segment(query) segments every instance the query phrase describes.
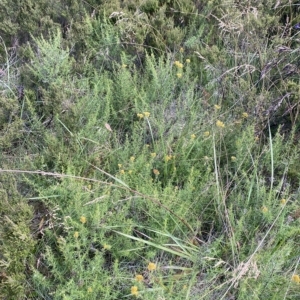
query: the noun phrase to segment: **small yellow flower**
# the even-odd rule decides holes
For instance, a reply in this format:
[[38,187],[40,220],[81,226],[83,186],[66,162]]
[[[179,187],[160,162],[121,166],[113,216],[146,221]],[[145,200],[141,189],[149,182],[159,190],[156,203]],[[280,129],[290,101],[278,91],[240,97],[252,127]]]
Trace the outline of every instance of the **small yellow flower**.
[[81,216],[80,218],[80,222],[83,224],[84,224],[88,221],[87,220],[85,216]]
[[136,286],[132,286],[131,289],[131,294],[135,296],[139,295],[138,294],[138,287]]
[[131,156],[130,159],[131,162],[134,162],[135,158],[134,156]]
[[152,158],[155,158],[157,154],[154,152],[150,154]]
[[149,271],[153,271],[156,270],[157,267],[155,263],[152,263],[150,262],[147,267],[147,268]]
[[267,213],[268,212],[268,208],[265,206],[264,205],[261,209],[263,213]]
[[236,157],[235,156],[231,156],[231,161],[234,162],[236,161]]
[[179,51],[181,52],[179,53],[183,53],[184,52],[184,48],[181,47]]
[[128,174],[132,174],[134,172],[132,170],[128,170]]
[[214,107],[216,110],[220,110],[221,108],[221,106],[219,105],[214,105]]
[[121,168],[122,166],[122,164],[118,164],[118,167]]
[[122,64],[122,68],[126,68],[128,66],[126,64]]
[[75,232],[74,233],[74,238],[76,238],[76,240],[79,236],[79,232],[77,231]]
[[144,115],[147,119],[150,115],[150,113],[148,112],[144,112]]
[[182,69],[183,68],[183,64],[178,61],[175,61],[174,63],[177,68]]
[[182,73],[178,73],[175,75],[179,78],[181,78],[182,77]]
[[292,281],[296,283],[300,283],[300,276],[298,274],[294,274],[291,279]]
[[189,63],[190,63],[190,59],[186,59],[186,62]]
[[159,170],[155,169],[153,169],[153,173],[157,176],[160,174]]
[[138,273],[135,277],[135,280],[139,282],[143,281],[144,279],[143,275],[139,274]]
[[243,118],[248,118],[248,116],[249,116],[247,112],[243,112],[242,115]]
[[103,246],[103,249],[107,250],[111,250],[111,245],[105,243]]
[[144,118],[144,115],[140,113],[137,113],[137,117],[141,119]]
[[193,141],[196,137],[196,135],[195,134],[191,134],[191,136],[190,136]]
[[125,172],[122,168],[119,172],[120,174],[124,175],[125,173]]
[[166,155],[165,158],[166,163],[167,162],[171,160],[172,158],[172,156],[170,155]]
[[90,286],[88,289],[88,293],[92,293],[93,290]]
[[206,131],[202,134],[206,137],[209,137],[210,136],[210,132],[208,131]]
[[220,128],[224,128],[225,126],[225,125],[222,121],[218,120],[217,119],[216,126]]
[[286,199],[281,199],[280,203],[283,205],[287,204],[286,203]]

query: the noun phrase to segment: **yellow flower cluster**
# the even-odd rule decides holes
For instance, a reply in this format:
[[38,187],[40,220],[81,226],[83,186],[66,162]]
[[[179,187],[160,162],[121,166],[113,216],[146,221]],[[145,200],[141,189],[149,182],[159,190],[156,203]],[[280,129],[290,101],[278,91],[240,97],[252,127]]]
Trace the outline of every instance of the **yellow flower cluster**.
[[[118,166],[119,170],[119,174],[124,175],[126,172],[124,169],[123,165],[119,163]],[[130,163],[133,163],[135,160],[136,159],[135,156],[131,156],[129,159]],[[129,171],[128,169],[128,174],[132,174],[133,172],[134,171],[130,169]]]
[[[138,286],[135,285],[131,287],[131,295],[138,297],[137,296],[139,295]],[[148,271],[152,272],[153,271],[157,269],[157,267],[155,263],[150,262],[147,267]],[[135,276],[135,280],[138,282],[140,282],[144,281],[144,276],[140,274],[138,274]]]
[[214,107],[216,110],[220,110],[221,108],[221,106],[219,105],[214,105]]
[[202,134],[206,137],[209,137],[210,136],[210,132],[208,131],[206,131]]
[[175,157],[171,155],[166,155],[165,157],[165,161],[168,162],[169,161],[173,158]]
[[136,286],[132,286],[131,289],[131,294],[135,296],[138,296],[138,287]]
[[155,263],[150,262],[148,265],[147,269],[150,271],[152,271],[156,270],[157,267]]
[[83,224],[84,224],[88,221],[87,220],[85,216],[81,216],[80,218],[80,222]]
[[141,282],[145,279],[144,278],[143,275],[139,274],[138,273],[135,277],[136,281]]
[[174,64],[177,68],[182,69],[183,68],[183,64],[178,61],[175,61]]
[[281,199],[280,203],[283,205],[287,204],[286,203],[286,199]]
[[294,274],[292,277],[292,281],[296,283],[300,283],[300,276],[298,274]]
[[147,118],[151,115],[150,114],[149,112],[145,112],[141,113],[137,113],[137,117],[140,119],[145,118],[143,117]]
[[150,154],[152,158],[155,158],[157,154],[154,152]]
[[105,243],[104,245],[103,243],[103,249],[106,250],[111,250],[111,245]]
[[216,126],[220,128],[224,128],[225,126],[225,125],[222,121],[218,120],[217,119]]
[[193,141],[196,137],[196,135],[195,134],[191,134],[191,136],[190,136]]
[[[181,62],[177,61],[175,61],[174,64],[178,69],[182,69],[183,68],[183,64]],[[179,73],[176,74],[177,78],[181,78],[183,75],[183,74],[179,72]]]

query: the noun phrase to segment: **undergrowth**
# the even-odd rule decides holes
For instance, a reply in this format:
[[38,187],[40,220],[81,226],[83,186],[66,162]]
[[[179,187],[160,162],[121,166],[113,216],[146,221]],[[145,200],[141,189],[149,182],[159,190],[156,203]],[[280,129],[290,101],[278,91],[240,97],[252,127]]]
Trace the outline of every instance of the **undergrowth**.
[[[49,28],[41,33],[32,29],[24,44],[10,48],[7,41],[8,29],[3,33],[0,76],[0,144],[1,150],[0,207],[0,299],[220,299],[298,299],[300,293],[299,210],[299,70],[298,31],[293,27],[298,20],[298,7],[287,1],[257,3],[253,1],[210,1],[206,4],[189,1],[148,1],[107,2],[102,10],[92,0],[83,13],[82,6],[69,3],[69,11],[64,13],[62,27],[57,26],[58,17],[48,20]],[[70,13],[80,11],[72,21]]]

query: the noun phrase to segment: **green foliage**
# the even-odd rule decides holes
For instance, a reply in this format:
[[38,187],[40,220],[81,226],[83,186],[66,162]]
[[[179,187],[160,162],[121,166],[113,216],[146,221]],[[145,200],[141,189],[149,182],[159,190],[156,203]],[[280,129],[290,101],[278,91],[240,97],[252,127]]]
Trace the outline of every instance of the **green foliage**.
[[[0,55],[0,127],[1,169],[0,282],[0,299],[118,299],[132,297],[144,299],[264,299],[299,299],[299,189],[299,120],[299,76],[297,34],[292,28],[298,17],[298,10],[286,0],[279,6],[271,1],[207,1],[106,1],[54,1],[0,3],[0,15],[7,14],[0,32],[3,46]],[[17,38],[18,43],[10,44],[12,38]]]
[[0,148],[5,149],[12,148],[13,144],[16,140],[22,136],[21,132],[23,123],[19,116],[19,106],[17,100],[13,98],[2,97],[0,101],[1,108],[0,109],[0,135],[1,133],[0,142]]
[[1,212],[0,217],[1,222],[0,231],[0,250],[1,280],[0,278],[1,297],[5,297],[7,299],[21,299],[28,291],[26,287],[26,273],[30,270],[26,269],[32,264],[33,260],[34,248],[35,242],[32,238],[30,231],[30,220],[32,217],[32,212],[31,208],[17,191],[16,187],[16,183],[12,175],[1,174],[0,183],[0,192],[1,196],[0,209]]
[[33,39],[36,45],[36,54],[32,50],[31,61],[31,66],[27,66],[28,71],[23,73],[23,82],[29,84],[34,81],[34,88],[38,89],[37,99],[34,99],[38,114],[44,119],[52,115],[55,115],[63,110],[63,105],[66,106],[73,104],[71,99],[69,99],[69,103],[62,102],[67,100],[65,93],[68,93],[69,85],[67,78],[71,77],[72,65],[72,61],[69,56],[69,49],[63,49],[61,33],[58,30],[56,34],[47,41],[43,38],[39,39]]

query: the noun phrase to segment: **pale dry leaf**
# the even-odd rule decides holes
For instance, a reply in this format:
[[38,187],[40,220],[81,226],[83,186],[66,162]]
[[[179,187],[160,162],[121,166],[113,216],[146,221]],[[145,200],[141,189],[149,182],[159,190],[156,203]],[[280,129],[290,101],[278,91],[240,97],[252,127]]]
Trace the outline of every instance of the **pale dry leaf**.
[[112,132],[112,130],[109,124],[107,123],[105,123],[105,126],[108,131]]

